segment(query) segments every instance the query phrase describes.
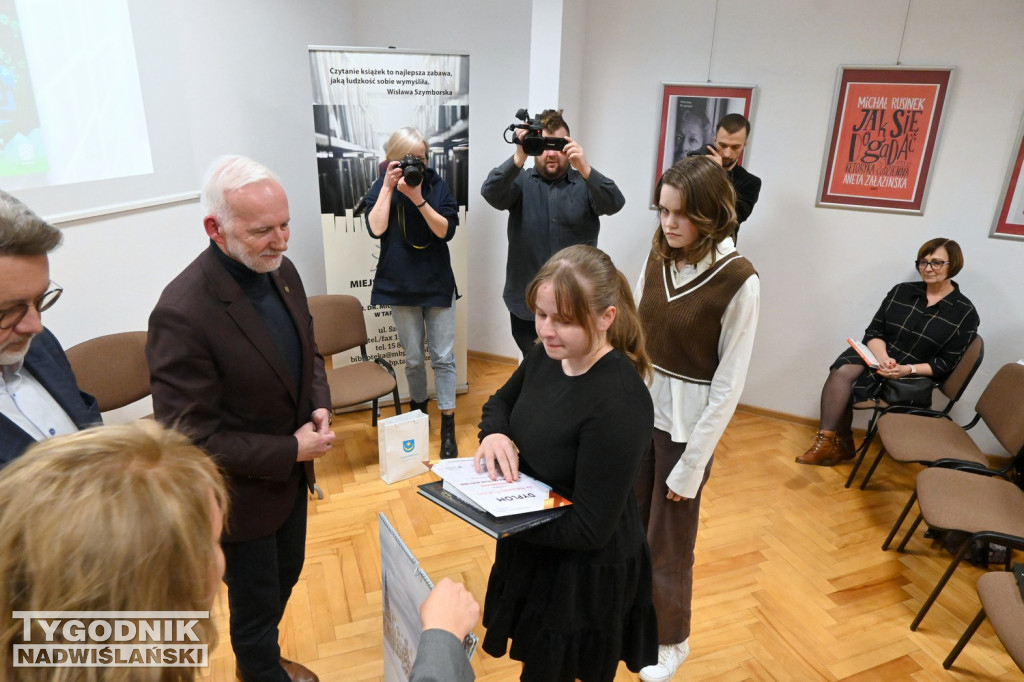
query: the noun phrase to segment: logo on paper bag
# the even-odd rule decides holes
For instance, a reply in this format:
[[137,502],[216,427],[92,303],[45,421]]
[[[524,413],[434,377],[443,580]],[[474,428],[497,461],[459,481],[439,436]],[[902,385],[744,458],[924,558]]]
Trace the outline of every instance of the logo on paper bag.
[[414,451],[415,445],[415,439],[409,439],[402,442],[403,451],[406,453],[410,453]]

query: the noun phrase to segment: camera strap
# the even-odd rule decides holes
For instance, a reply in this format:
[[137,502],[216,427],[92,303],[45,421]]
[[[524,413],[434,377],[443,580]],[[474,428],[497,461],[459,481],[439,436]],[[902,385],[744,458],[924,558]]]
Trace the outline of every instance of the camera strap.
[[429,239],[425,244],[421,245],[414,244],[409,240],[406,229],[405,208],[400,202],[397,208],[398,208],[398,220],[403,238],[411,247],[417,250],[423,250],[429,247],[434,237],[433,232],[428,229],[429,233]]

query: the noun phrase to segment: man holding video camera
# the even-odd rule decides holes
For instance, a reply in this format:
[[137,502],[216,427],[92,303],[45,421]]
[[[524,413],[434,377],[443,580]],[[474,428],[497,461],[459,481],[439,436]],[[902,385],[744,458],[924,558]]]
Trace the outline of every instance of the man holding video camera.
[[[590,165],[580,144],[570,137],[569,127],[562,117],[562,111],[548,109],[532,120],[524,110],[516,115],[526,123],[510,126],[515,132],[515,154],[490,172],[481,189],[482,197],[497,210],[509,210],[508,225],[509,245],[503,298],[510,313],[512,334],[524,357],[536,339],[533,315],[526,303],[525,296],[528,284],[548,258],[564,247],[582,243],[596,245],[600,227],[599,216],[615,214],[623,207],[625,200],[615,183]],[[533,168],[523,170],[529,154],[534,156]]]

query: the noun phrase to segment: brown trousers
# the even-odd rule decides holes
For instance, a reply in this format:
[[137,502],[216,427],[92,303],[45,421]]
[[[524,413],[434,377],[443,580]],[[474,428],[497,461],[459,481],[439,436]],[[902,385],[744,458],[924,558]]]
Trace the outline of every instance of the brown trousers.
[[713,457],[709,460],[696,496],[692,499],[672,502],[666,498],[668,490],[665,481],[686,448],[686,444],[672,442],[668,433],[655,428],[650,450],[641,462],[635,486],[635,491],[651,552],[653,568],[653,600],[656,610],[660,644],[674,644],[684,641],[690,636],[694,551],[698,528],[700,500],[711,470]]

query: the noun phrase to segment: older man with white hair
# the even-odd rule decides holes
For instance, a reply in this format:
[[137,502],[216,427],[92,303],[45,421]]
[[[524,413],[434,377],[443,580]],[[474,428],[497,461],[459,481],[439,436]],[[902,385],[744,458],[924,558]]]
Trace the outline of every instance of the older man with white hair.
[[150,317],[147,350],[156,419],[187,434],[219,464],[226,476],[231,497],[223,544],[226,561],[231,640],[237,663],[237,676],[246,682],[317,680],[303,665],[281,658],[277,631],[287,602],[301,571],[305,551],[307,492],[314,490],[313,461],[326,454],[336,436],[330,429],[332,411],[324,363],[315,345],[306,294],[296,268],[284,255],[290,234],[290,215],[286,193],[273,172],[254,161],[238,156],[219,159],[208,172],[203,191],[204,227],[211,245],[165,288]]

